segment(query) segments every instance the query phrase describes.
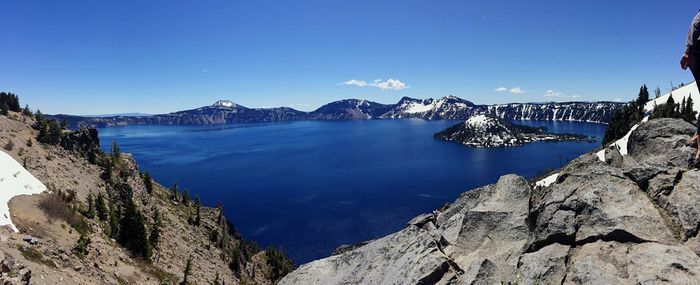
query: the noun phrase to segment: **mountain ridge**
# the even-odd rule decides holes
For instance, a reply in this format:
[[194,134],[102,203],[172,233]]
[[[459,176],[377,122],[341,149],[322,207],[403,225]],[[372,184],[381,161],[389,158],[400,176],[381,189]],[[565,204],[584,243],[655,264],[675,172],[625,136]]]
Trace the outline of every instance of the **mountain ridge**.
[[278,122],[307,120],[341,120],[402,119],[413,118],[429,120],[465,120],[475,114],[482,113],[490,114],[509,120],[548,120],[577,121],[599,123],[607,123],[615,111],[625,104],[603,101],[599,102],[517,103],[486,105],[478,105],[465,99],[450,95],[439,98],[418,99],[404,96],[396,104],[384,104],[362,99],[347,99],[330,102],[310,112],[301,111],[288,107],[262,108],[251,108],[237,104],[229,100],[220,100],[211,105],[163,114],[157,114],[146,116],[128,116],[94,117],[78,116],[63,114],[47,115],[48,118],[66,121],[69,127],[76,128],[83,126],[92,126],[101,127],[131,125],[200,125],[238,123]]

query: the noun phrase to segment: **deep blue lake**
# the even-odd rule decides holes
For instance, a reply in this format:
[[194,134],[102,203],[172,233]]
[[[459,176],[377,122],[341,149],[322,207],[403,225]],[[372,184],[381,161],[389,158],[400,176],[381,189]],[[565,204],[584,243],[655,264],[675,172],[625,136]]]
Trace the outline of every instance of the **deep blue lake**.
[[[131,126],[103,128],[99,131],[103,149],[108,149],[112,141],[116,141],[124,152],[133,153],[142,170],[148,170],[159,183],[168,186],[177,181],[180,186],[200,195],[205,204],[213,206],[218,201],[223,202],[227,215],[244,237],[264,246],[272,244],[282,247],[297,264],[328,256],[338,245],[355,243],[379,237],[401,229],[413,216],[431,211],[455,199],[464,191],[497,181],[500,175],[515,173],[530,178],[546,169],[557,168],[567,161],[596,148],[600,143],[574,142],[536,143],[514,148],[469,148],[459,144],[434,140],[432,134],[456,123],[452,121],[398,120],[374,120],[370,121],[305,121],[288,123],[205,126]],[[607,125],[572,122],[519,121],[515,123],[533,126],[546,126],[550,131],[586,134],[601,138]]]

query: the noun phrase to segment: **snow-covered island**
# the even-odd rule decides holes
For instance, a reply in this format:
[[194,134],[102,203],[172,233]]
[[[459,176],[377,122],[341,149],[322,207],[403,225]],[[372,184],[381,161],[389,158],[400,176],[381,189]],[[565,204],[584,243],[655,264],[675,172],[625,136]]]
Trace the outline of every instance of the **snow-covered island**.
[[595,138],[583,135],[575,134],[560,134],[547,132],[546,128],[542,127],[532,127],[513,124],[501,118],[490,115],[480,114],[471,117],[463,123],[458,124],[435,134],[435,139],[458,142],[464,145],[474,147],[504,147],[519,146],[528,143],[538,141],[595,141]]

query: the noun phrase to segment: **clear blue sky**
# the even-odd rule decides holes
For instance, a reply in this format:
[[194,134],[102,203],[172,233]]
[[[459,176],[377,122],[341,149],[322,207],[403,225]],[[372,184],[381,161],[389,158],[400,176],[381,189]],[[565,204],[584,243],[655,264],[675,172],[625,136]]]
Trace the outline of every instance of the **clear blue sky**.
[[[592,1],[396,0],[195,1],[66,1],[0,0],[0,90],[18,93],[23,102],[46,113],[93,114],[128,112],[161,113],[197,107],[225,98],[250,107],[288,106],[307,111],[337,99],[358,98],[392,104],[404,96],[422,98],[454,95],[480,103],[568,100],[628,100],[635,96],[641,83],[667,90],[672,82],[691,81],[690,73],[679,70],[678,61],[690,21],[700,7],[698,1],[626,1],[596,0]],[[400,81],[393,84],[381,85],[390,78]],[[355,79],[355,85],[340,84]]]

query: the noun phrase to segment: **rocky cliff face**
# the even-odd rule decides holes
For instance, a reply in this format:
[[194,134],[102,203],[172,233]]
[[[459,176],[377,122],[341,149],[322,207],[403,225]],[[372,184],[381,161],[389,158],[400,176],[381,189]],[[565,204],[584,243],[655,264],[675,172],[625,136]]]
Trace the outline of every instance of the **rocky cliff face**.
[[612,102],[567,102],[565,103],[523,103],[501,104],[486,106],[482,106],[483,112],[494,115],[509,120],[530,120],[561,121],[575,121],[605,123],[609,122],[614,114],[622,105],[622,103]]
[[286,107],[276,108],[248,108],[226,100],[219,101],[212,105],[191,110],[148,116],[85,117],[66,115],[54,115],[46,117],[60,120],[66,120],[71,129],[83,126],[95,126],[99,127],[129,125],[199,125],[240,123],[278,122],[304,120],[333,120],[417,118],[429,120],[465,120],[475,114],[484,113],[511,120],[551,120],[596,122],[607,123],[613,114],[623,104],[608,102],[589,103],[585,102],[536,104],[532,103],[497,105],[476,105],[469,101],[453,96],[448,96],[438,99],[416,99],[405,97],[395,104],[382,104],[365,100],[349,99],[329,103],[312,112],[305,112]]
[[623,156],[615,149],[606,150],[607,163],[593,153],[584,155],[568,164],[560,171],[557,180],[546,187],[536,187],[521,177],[510,175],[501,177],[497,183],[467,192],[447,207],[415,218],[401,231],[320,260],[303,265],[282,280],[280,284],[499,284],[503,283],[526,284],[645,284],[649,283],[700,284],[700,241],[697,230],[700,226],[700,170],[690,167],[695,149],[685,145],[695,128],[683,120],[659,119],[645,123],[632,133],[629,142],[629,154]]

